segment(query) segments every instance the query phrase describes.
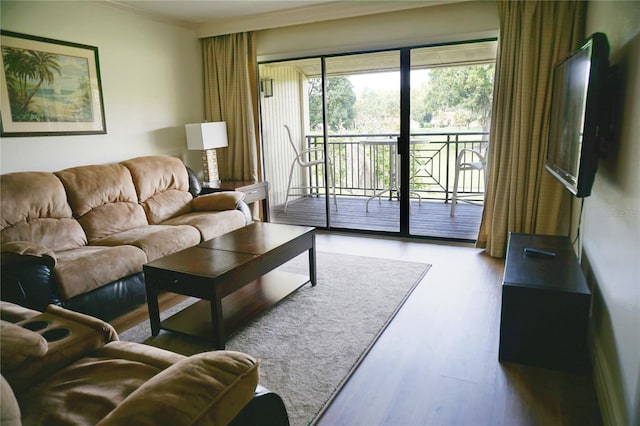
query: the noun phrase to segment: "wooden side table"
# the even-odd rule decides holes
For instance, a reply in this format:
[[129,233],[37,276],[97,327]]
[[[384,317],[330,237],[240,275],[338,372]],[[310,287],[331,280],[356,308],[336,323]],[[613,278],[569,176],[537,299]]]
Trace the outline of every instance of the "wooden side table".
[[237,191],[245,193],[245,197],[244,201],[248,204],[260,201],[262,202],[263,217],[265,222],[269,222],[269,207],[268,186],[268,182],[238,181],[224,181],[217,185],[202,188],[202,194],[225,191]]

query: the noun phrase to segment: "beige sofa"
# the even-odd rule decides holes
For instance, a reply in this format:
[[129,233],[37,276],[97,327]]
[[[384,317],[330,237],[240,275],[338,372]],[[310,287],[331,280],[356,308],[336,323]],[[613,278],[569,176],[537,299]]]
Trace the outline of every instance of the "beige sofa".
[[144,264],[246,225],[247,217],[239,207],[245,194],[232,191],[194,197],[190,189],[189,174],[184,164],[177,158],[161,156],[135,158],[115,164],[81,166],[55,172],[22,172],[6,174],[0,177],[0,242],[2,246],[2,299],[40,310],[52,303],[108,320],[145,301],[142,268]]
[[205,425],[288,424],[286,409],[279,396],[258,385],[259,361],[245,353],[226,351],[207,352],[189,357],[146,345],[121,341],[110,325],[97,319],[52,305],[43,314],[2,301],[0,305],[1,356],[0,403],[2,425],[115,425],[130,424]]

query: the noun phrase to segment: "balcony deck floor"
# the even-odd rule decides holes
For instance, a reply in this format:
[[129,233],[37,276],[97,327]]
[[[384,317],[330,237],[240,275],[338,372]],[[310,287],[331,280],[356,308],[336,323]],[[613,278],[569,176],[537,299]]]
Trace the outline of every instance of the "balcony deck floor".
[[[455,217],[449,217],[450,204],[446,204],[441,201],[431,201],[423,200],[419,205],[417,200],[411,199],[410,234],[418,236],[434,237],[461,240],[476,240],[482,213],[482,206],[466,203],[458,203]],[[377,199],[369,202],[369,212],[365,211],[367,198],[337,196],[338,211],[331,207],[331,228],[353,229],[373,231],[399,232],[399,201],[382,197],[379,203]],[[323,195],[319,197],[305,197],[294,201],[290,201],[286,213],[283,210],[284,205],[271,206],[271,222],[322,227],[326,227],[325,210],[325,199]]]

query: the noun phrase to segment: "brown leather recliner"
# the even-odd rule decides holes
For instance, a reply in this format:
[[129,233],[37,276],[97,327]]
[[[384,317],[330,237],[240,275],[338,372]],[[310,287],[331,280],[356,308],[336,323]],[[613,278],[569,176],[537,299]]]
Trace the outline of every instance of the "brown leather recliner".
[[[53,305],[42,313],[2,301],[1,308],[1,361],[2,425],[18,424],[49,424],[114,425],[118,424],[225,425],[239,417],[256,418],[256,413],[245,413],[255,395],[258,379],[259,361],[244,353],[225,351],[207,352],[189,357],[146,345],[120,341],[114,329],[106,322]],[[287,424],[286,411],[276,394],[276,417],[280,416],[276,423]],[[273,421],[273,414],[266,413]]]

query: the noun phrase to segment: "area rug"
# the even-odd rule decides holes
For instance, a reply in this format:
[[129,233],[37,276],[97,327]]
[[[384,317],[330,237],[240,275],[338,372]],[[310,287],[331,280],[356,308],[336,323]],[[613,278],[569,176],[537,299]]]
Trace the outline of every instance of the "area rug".
[[[317,286],[306,285],[228,339],[226,349],[248,353],[261,360],[260,383],[281,396],[285,402],[292,426],[308,425],[338,390],[430,268],[428,264],[319,252],[317,256]],[[135,341],[167,349],[187,355],[212,350],[210,344],[164,330],[156,337],[151,337],[148,320],[132,328],[120,333],[121,340]],[[279,268],[289,272],[308,273],[308,256],[303,254]],[[161,318],[165,318],[198,300],[190,298],[162,313]]]

